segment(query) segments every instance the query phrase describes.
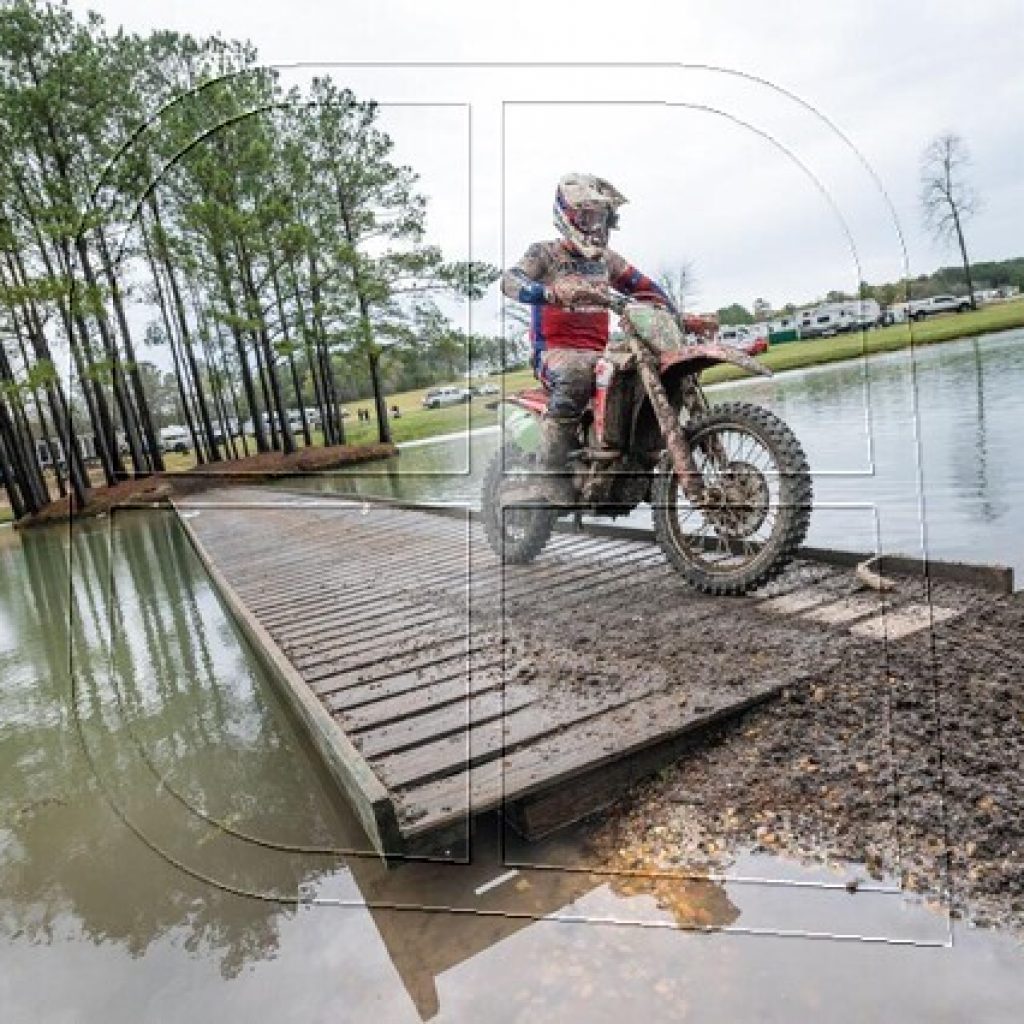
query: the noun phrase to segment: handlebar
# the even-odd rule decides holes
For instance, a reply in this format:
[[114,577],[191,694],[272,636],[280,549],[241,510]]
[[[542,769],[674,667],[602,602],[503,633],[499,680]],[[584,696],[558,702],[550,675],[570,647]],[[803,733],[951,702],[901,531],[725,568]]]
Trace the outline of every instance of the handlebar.
[[663,297],[654,292],[640,292],[629,295],[624,295],[613,292],[609,292],[607,296],[590,298],[579,304],[574,304],[567,308],[579,311],[590,309],[596,309],[607,308],[621,316],[630,302],[644,301],[644,297],[648,296],[657,301],[653,304],[665,305]]

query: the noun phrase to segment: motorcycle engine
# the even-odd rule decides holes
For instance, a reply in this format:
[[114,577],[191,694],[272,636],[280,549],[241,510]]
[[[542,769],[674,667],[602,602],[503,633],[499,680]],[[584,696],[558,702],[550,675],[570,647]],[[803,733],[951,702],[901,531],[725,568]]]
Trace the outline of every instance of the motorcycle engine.
[[581,497],[585,503],[595,506],[595,512],[600,515],[617,516],[629,514],[638,505],[648,499],[651,485],[651,470],[642,463],[624,456],[612,464],[597,462],[587,468],[581,482]]

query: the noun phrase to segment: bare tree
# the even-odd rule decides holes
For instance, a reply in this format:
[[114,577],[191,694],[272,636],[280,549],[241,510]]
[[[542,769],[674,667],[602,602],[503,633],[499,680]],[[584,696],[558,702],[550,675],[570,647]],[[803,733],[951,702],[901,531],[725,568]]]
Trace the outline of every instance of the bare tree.
[[682,260],[672,268],[663,270],[657,278],[657,283],[666,293],[681,313],[685,310],[689,302],[694,296],[696,292],[696,277],[693,260]]
[[948,133],[937,137],[923,150],[921,165],[921,201],[927,226],[937,240],[945,242],[955,238],[960,250],[972,307],[976,307],[971,271],[962,224],[980,208],[976,193],[966,179],[966,170],[970,163],[970,156],[964,140],[958,134]]

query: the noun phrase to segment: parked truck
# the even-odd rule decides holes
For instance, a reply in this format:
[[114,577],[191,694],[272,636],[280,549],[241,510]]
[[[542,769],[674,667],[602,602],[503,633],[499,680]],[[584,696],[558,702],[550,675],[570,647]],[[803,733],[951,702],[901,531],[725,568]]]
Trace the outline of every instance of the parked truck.
[[969,311],[972,307],[971,301],[968,296],[956,296],[949,294],[945,294],[912,301],[907,304],[907,315],[914,320],[922,320],[929,316],[953,312],[961,313]]

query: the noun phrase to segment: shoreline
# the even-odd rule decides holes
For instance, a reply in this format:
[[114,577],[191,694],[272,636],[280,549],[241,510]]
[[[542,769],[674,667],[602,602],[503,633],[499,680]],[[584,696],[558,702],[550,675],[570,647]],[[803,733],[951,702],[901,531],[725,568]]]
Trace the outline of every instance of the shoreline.
[[144,477],[126,479],[111,487],[97,487],[91,493],[90,501],[84,509],[72,510],[70,497],[54,500],[34,515],[24,517],[10,524],[16,529],[34,529],[104,515],[117,506],[166,503],[173,498],[196,494],[210,487],[237,484],[241,485],[318,473],[367,462],[380,461],[397,455],[395,444],[374,444],[303,448],[290,455],[274,452],[261,453],[248,458],[208,464],[186,470],[157,473]]
[[[998,339],[1003,335],[1024,329],[1024,311],[1022,311],[1022,321],[1020,325],[999,330],[965,334],[922,341],[918,339],[899,347],[886,347],[846,356],[787,366],[773,370],[774,377],[786,377],[864,360],[872,360],[895,355],[915,347],[931,347],[975,339],[982,336]],[[396,446],[399,450],[424,446],[428,444],[462,440],[493,432],[500,428],[500,424],[494,423],[453,432],[449,431],[400,442]],[[731,370],[726,370],[721,378],[717,377],[705,383],[705,389],[712,392],[721,387],[763,384],[772,378],[757,377],[737,372],[733,376]],[[713,371],[704,374],[706,381]],[[515,394],[514,390],[508,390],[505,394]],[[764,362],[764,356],[756,358]]]
[[[980,310],[974,313],[954,314],[929,322],[909,323],[822,339],[799,340],[778,345],[757,358],[771,369],[776,375],[899,352],[988,336],[995,337],[1024,328],[1024,300],[1016,300],[1004,306]],[[731,368],[711,369],[703,376],[707,385],[748,379],[748,375]],[[966,323],[963,318],[985,317]]]
[[[913,349],[985,337],[995,338],[1024,328],[1024,298],[971,313],[955,314],[916,324],[911,323],[831,338],[792,342],[777,346],[758,358],[778,376],[879,357]],[[398,455],[403,449],[466,439],[498,430],[501,425],[490,423],[457,431],[441,430],[387,446],[373,443],[339,446],[339,452],[372,450],[372,454],[333,462],[310,458],[311,449],[301,449],[291,457],[295,467],[261,471],[271,477],[315,473],[365,461],[377,461]],[[260,472],[255,460],[285,460],[281,453],[266,453],[247,459],[155,475],[141,480],[126,480],[116,487],[160,480],[181,483],[184,479],[213,473],[224,478],[237,476],[252,483]],[[16,522],[2,518],[7,506],[0,507],[0,527],[8,523],[18,528],[62,522],[72,517],[66,499],[59,499],[35,515]],[[714,367],[703,375],[704,386],[712,391],[720,386],[765,381],[731,367]],[[106,508],[93,509],[95,499],[86,510],[74,513],[75,518],[98,514]],[[514,393],[529,382],[525,380],[503,390],[502,395]],[[96,488],[95,497],[110,489]],[[61,506],[63,511],[54,511],[54,505]],[[964,318],[976,318],[965,324]],[[317,447],[316,452],[330,451]]]

